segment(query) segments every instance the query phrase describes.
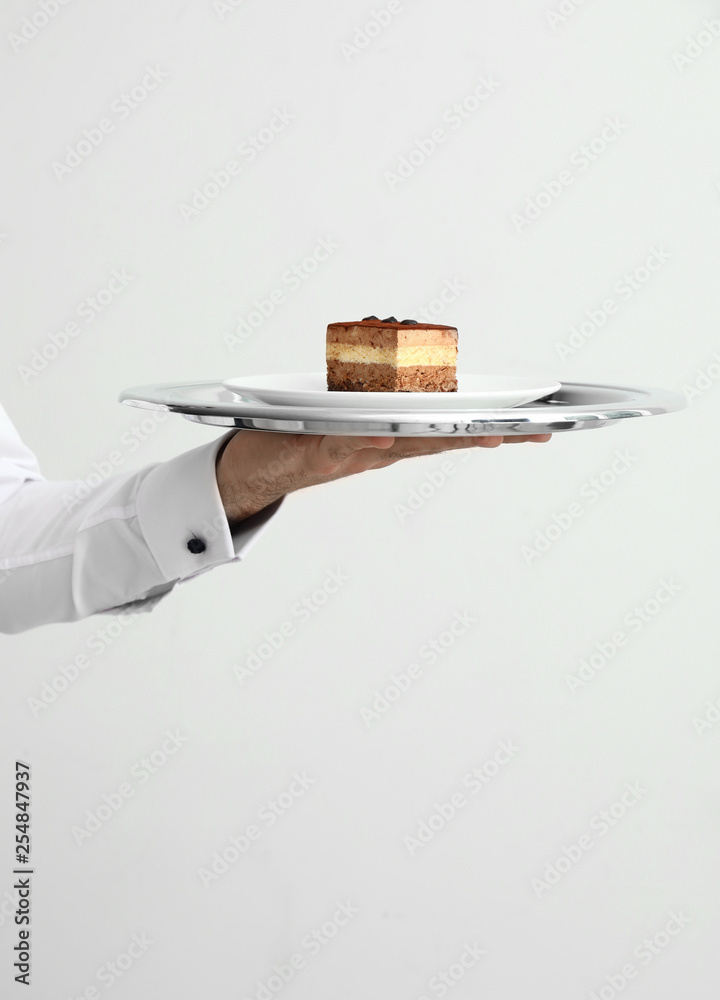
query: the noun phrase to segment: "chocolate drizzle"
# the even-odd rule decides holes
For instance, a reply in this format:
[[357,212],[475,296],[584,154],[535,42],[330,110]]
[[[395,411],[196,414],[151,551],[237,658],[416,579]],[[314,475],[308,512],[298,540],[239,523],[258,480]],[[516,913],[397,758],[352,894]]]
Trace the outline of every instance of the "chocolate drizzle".
[[[385,323],[399,323],[395,316],[391,316],[383,320],[379,320],[377,316],[372,315],[363,318],[362,322],[371,321],[375,321]],[[418,325],[417,321],[410,319],[406,319],[399,322],[402,325]]]

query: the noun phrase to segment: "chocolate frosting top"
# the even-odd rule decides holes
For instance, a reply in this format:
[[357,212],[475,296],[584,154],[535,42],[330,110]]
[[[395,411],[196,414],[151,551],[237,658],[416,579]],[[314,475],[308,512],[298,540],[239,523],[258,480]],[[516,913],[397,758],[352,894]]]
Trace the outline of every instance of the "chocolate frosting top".
[[[404,330],[413,328],[400,322],[392,323],[386,323],[380,320],[363,320],[357,321],[332,323],[328,325],[329,328],[340,327],[365,327],[371,329],[376,329],[380,328],[385,329]],[[421,329],[436,330],[456,330],[456,328],[451,326],[432,324],[420,322],[417,324]]]

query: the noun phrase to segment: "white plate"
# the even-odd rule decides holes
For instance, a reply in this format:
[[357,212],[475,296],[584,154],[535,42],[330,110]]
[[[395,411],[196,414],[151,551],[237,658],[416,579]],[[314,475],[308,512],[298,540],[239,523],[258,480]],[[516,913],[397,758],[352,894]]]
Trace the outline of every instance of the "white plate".
[[561,388],[560,382],[534,377],[458,374],[458,392],[371,392],[327,391],[326,372],[246,376],[227,380],[222,385],[239,395],[269,404],[293,406],[323,406],[368,409],[432,410],[436,409],[451,410],[463,408],[491,409],[513,407],[549,396]]

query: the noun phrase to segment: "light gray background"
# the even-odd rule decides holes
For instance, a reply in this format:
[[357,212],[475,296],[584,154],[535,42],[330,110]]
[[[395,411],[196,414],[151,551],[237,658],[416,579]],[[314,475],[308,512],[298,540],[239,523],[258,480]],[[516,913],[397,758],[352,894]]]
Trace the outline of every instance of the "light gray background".
[[[85,478],[119,448],[124,472],[213,439],[214,432],[174,417],[152,427],[136,450],[123,443],[144,416],[115,402],[121,388],[142,383],[323,369],[325,324],[367,314],[412,316],[453,281],[465,288],[437,319],[459,327],[461,372],[550,373],[557,378],[674,387],[691,397],[687,411],[595,432],[558,435],[548,444],[455,455],[443,485],[435,456],[291,496],[247,560],[182,585],[153,612],[126,625],[49,709],[33,714],[30,701],[114,621],[106,616],[2,639],[0,893],[12,886],[12,761],[21,756],[34,765],[34,996],[59,1000],[109,992],[96,973],[144,933],[154,944],[110,989],[117,998],[259,998],[275,967],[300,951],[307,962],[282,989],[282,997],[406,1000],[443,995],[434,977],[476,944],[487,953],[449,991],[453,997],[633,998],[718,997],[716,945],[720,924],[718,727],[698,725],[720,693],[717,648],[717,417],[720,38],[701,32],[720,12],[711,2],[588,0],[560,23],[561,0],[501,2],[407,0],[364,50],[342,50],[385,3],[245,0],[223,11],[208,2],[69,2],[15,52],[10,38],[40,6],[8,0],[2,10],[2,186],[0,204],[3,346],[0,397],[50,478]],[[205,888],[198,873],[304,770],[315,783],[221,878]],[[189,739],[82,848],[71,833],[164,739],[169,728]],[[295,118],[197,217],[185,222],[179,210],[277,109]],[[411,855],[404,840],[495,753],[500,739],[521,749],[422,850]],[[602,132],[607,118],[619,119],[625,130],[536,221],[519,232],[512,218]],[[499,89],[404,182],[391,188],[385,176],[489,75]],[[20,372],[116,270],[134,275],[127,288],[35,377]],[[643,797],[539,898],[532,885],[625,791],[639,782]],[[62,181],[51,166],[106,116],[116,129]],[[224,335],[279,286],[287,299],[245,342],[229,349]],[[360,712],[413,662],[424,674],[370,727]],[[565,679],[622,628],[629,641],[575,694]],[[610,296],[619,309],[568,359],[556,347]],[[315,957],[300,942],[348,900],[359,912]],[[124,121],[110,111],[117,96],[140,84],[149,64],[169,75]],[[655,248],[670,258],[630,299],[621,301],[613,287]],[[295,634],[242,684],[234,670],[287,620]],[[283,285],[283,274],[330,237],[339,247],[295,292]],[[433,666],[419,654],[460,612],[477,619]],[[633,952],[676,911],[690,922],[649,962]],[[583,514],[535,559],[522,552],[575,502]],[[321,588],[330,570],[348,579],[305,623],[292,610]],[[12,931],[6,916],[0,929],[2,995],[29,995],[11,979]],[[398,511],[421,486],[426,501],[409,517]],[[649,601],[648,621],[635,630],[624,619]],[[651,604],[663,580],[678,591],[666,604]],[[610,485],[594,503],[587,483],[602,474]],[[610,472],[618,451],[629,454],[623,474]],[[638,975],[623,984],[619,970],[631,961]]]

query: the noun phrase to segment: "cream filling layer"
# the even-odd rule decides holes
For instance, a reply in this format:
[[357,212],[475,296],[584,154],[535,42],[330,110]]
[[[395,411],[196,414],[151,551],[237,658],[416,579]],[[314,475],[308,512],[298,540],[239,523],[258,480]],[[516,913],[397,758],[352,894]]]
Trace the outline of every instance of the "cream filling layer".
[[453,346],[403,346],[396,348],[386,348],[364,345],[353,345],[330,343],[326,348],[327,360],[349,363],[386,364],[395,367],[418,366],[456,366],[457,348]]

